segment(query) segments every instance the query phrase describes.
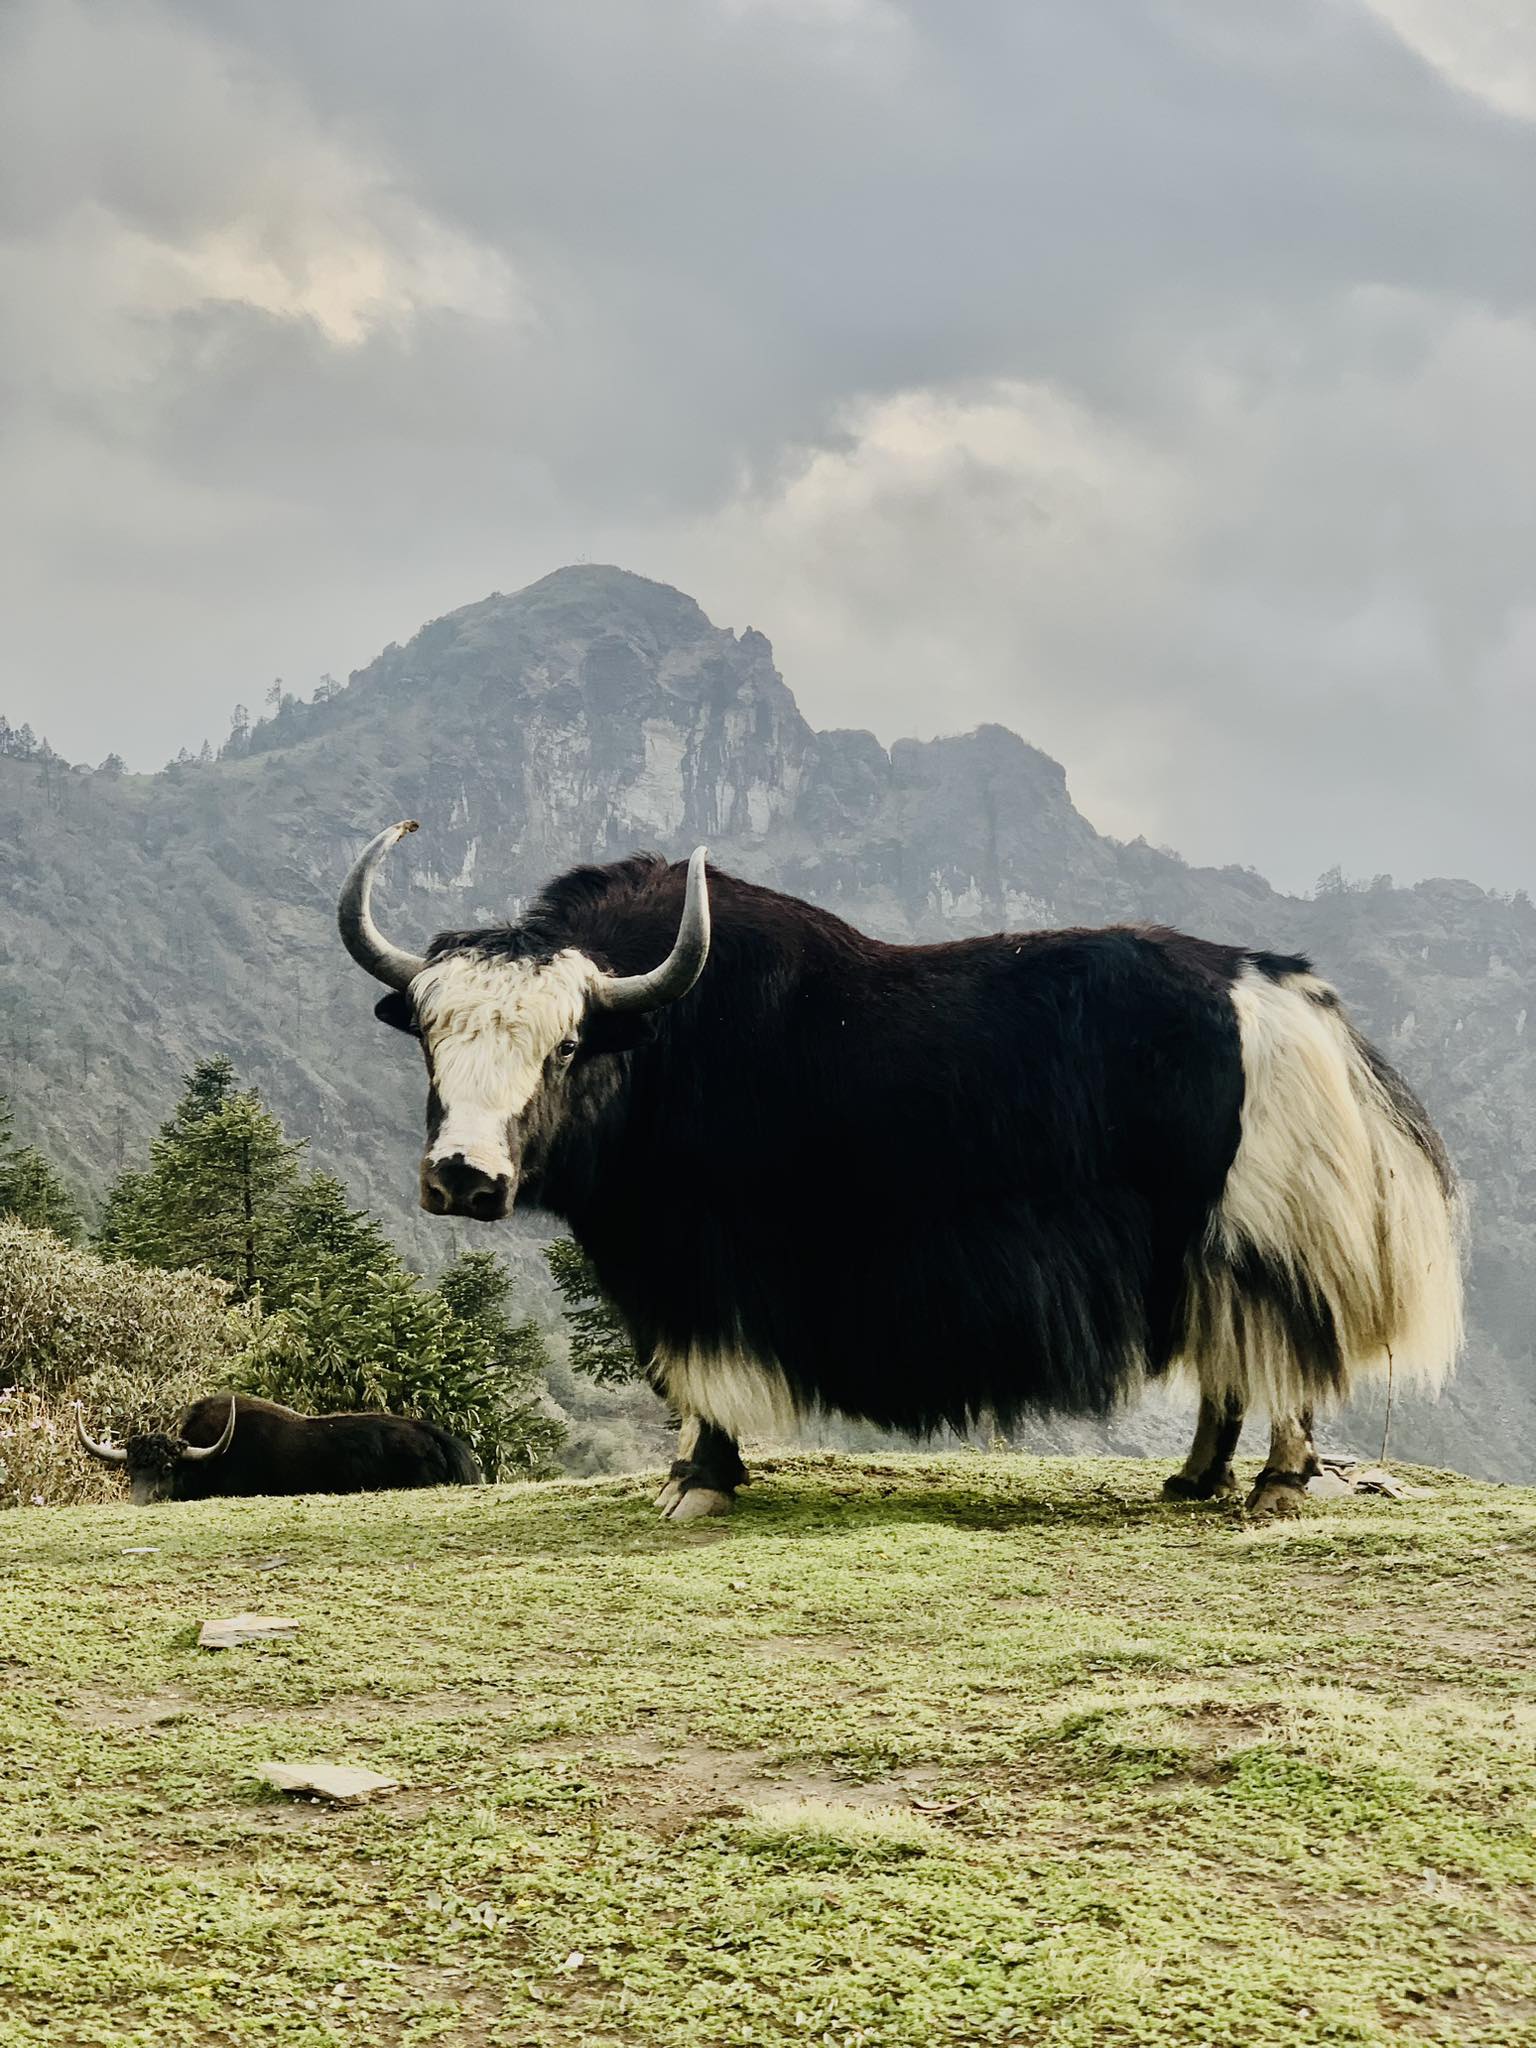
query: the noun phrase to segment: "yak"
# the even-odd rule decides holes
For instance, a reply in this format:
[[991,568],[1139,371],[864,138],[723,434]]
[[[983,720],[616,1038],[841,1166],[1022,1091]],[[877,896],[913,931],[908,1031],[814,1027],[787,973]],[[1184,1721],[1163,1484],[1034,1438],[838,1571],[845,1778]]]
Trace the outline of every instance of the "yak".
[[726,1512],[745,1474],[738,1443],[828,1411],[912,1433],[1034,1414],[1105,1415],[1151,1381],[1181,1375],[1200,1395],[1193,1446],[1166,1493],[1205,1499],[1234,1491],[1232,1458],[1250,1405],[1269,1411],[1270,1452],[1246,1504],[1257,1517],[1295,1513],[1315,1462],[1313,1411],[1396,1369],[1398,1387],[1439,1388],[1461,1346],[1461,1204],[1450,1160],[1425,1110],[1305,958],[1208,941],[1159,926],[1042,930],[914,946],[878,942],[821,908],[720,872],[647,854],[575,870],[550,883],[515,924],[440,934],[420,956],[390,943],[371,914],[372,881],[410,820],[377,834],[352,865],[338,904],[340,935],[354,960],[388,988],[376,1016],[419,1039],[429,1081],[420,1204],[432,1213],[494,1222],[520,1198],[566,1220],[681,1424],[678,1454],[658,1505],[676,1519]]
[[76,1403],[77,1430],[83,1449],[102,1461],[126,1467],[135,1506],[162,1501],[306,1494],[333,1494],[484,1482],[480,1467],[468,1445],[433,1423],[376,1410],[307,1416],[272,1402],[245,1395],[204,1397],[183,1410],[170,1434],[136,1434],[121,1448],[97,1443],[86,1432],[81,1403]]

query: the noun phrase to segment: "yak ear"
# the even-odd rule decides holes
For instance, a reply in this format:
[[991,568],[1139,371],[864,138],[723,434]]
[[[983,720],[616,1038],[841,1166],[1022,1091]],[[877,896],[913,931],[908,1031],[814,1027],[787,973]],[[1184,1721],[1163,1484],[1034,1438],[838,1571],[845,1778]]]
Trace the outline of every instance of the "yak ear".
[[580,1044],[582,1055],[591,1056],[630,1050],[653,1039],[655,1026],[649,1013],[589,1010],[582,1028]]
[[380,1021],[396,1029],[411,1035],[418,1035],[413,1006],[407,993],[392,990],[377,1002],[374,1011],[375,1017]]

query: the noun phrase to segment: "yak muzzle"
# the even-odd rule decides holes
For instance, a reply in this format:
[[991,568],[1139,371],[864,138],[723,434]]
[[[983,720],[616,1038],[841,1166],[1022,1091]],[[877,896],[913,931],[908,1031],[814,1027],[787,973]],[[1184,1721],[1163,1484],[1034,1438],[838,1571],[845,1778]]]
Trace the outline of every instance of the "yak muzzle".
[[430,1213],[487,1222],[498,1221],[507,1215],[512,1205],[512,1178],[506,1173],[491,1173],[467,1161],[461,1153],[428,1160],[423,1165],[421,1179],[421,1206]]

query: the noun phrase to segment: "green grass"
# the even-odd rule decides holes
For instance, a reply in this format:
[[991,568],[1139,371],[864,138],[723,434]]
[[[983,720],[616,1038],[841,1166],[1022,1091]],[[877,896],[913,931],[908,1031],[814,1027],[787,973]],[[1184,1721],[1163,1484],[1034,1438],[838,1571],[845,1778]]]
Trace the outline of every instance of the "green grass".
[[[0,1660],[8,1728],[0,1784],[0,2043],[101,2044],[721,2044],[1060,2044],[1064,2047],[1536,2042],[1536,1494],[1425,1475],[1433,1500],[1358,1502],[1256,1530],[1230,1509],[1164,1507],[1157,1467],[1126,1461],[784,1459],[758,1475],[730,1525],[662,1524],[634,1481],[283,1503],[20,1511],[0,1519]],[[285,1799],[256,1781],[262,1760],[319,1757],[388,1772],[404,1789],[374,1806],[343,1811]],[[298,1616],[296,1640],[214,1655],[194,1647],[201,1619],[247,1609]]]

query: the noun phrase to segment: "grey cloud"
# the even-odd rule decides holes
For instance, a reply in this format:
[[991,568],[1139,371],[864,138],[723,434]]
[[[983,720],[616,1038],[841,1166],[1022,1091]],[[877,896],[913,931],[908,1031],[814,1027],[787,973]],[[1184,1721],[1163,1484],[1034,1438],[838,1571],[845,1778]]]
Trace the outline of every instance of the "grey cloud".
[[[1081,799],[1105,823],[1304,880],[1329,863],[1529,880],[1536,859],[1505,736],[1526,730],[1530,635],[1523,594],[1534,526],[1519,414],[1529,415],[1533,128],[1462,89],[1362,1],[1165,0],[1161,6],[894,6],[875,0],[586,0],[581,7],[193,1],[153,9],[21,8],[12,16],[19,176],[0,178],[0,298],[20,334],[9,392],[10,504],[1,526],[11,662],[0,700],[71,752],[161,759],[278,673],[303,688],[446,608],[582,555],[617,559],[695,591],[726,622],[768,630],[810,717],[895,731],[1003,718],[1064,756]],[[960,435],[947,461],[882,454],[868,489],[871,421],[917,417],[926,405]],[[351,255],[383,277],[349,334],[321,287]],[[1070,422],[1041,454],[1026,425],[1047,395]],[[176,286],[225,265],[225,296]],[[259,251],[274,252],[279,280],[251,275]]]

